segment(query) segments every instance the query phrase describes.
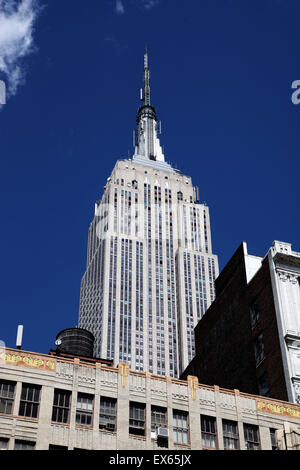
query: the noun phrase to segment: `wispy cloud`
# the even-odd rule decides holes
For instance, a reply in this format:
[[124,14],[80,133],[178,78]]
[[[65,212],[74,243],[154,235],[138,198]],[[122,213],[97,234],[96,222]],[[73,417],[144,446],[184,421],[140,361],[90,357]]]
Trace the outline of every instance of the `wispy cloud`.
[[19,87],[25,80],[25,76],[23,59],[34,51],[33,33],[35,21],[39,11],[38,0],[0,0],[0,71],[6,84],[7,94],[6,99],[16,94]]
[[141,0],[142,5],[146,10],[150,10],[156,6],[160,3],[160,0]]
[[102,44],[104,46],[108,46],[112,48],[117,54],[121,54],[125,53],[128,49],[128,45],[127,44],[122,42],[113,34],[109,35],[108,35],[103,39]]
[[[136,6],[140,7],[144,10],[149,11],[160,4],[161,0],[131,0],[131,3]],[[124,14],[125,12],[125,4],[127,8],[126,2],[128,4],[129,0],[116,0],[115,5],[115,12],[120,15]]]
[[117,14],[123,14],[125,13],[125,9],[123,4],[121,0],[116,0],[116,5],[115,7]]

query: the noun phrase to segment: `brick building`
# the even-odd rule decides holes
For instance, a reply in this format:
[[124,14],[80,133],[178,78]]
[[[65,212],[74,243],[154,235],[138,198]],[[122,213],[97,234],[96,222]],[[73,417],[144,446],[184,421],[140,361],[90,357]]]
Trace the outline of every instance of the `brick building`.
[[182,375],[183,379],[190,375],[196,375],[200,382],[232,389],[236,388],[247,393],[267,396],[296,403],[300,402],[300,253],[292,252],[290,244],[275,241],[265,257],[261,258],[247,254],[247,243],[242,243],[215,281],[216,299],[195,328],[196,355]]

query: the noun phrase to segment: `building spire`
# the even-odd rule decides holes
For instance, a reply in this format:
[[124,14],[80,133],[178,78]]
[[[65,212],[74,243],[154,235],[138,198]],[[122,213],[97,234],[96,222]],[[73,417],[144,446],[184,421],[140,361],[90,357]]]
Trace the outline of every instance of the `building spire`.
[[141,88],[141,100],[143,103],[138,111],[137,122],[137,128],[134,157],[138,155],[146,158],[152,160],[164,161],[164,157],[158,136],[158,131],[160,127],[158,124],[155,108],[150,104],[150,71],[148,61],[148,49],[146,44],[144,56],[144,97],[143,92]]

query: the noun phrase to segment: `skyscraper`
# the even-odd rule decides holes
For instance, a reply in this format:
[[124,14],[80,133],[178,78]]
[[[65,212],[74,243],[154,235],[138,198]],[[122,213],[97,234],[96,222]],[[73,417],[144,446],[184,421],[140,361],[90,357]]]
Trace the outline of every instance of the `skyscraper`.
[[148,54],[147,49],[144,56],[144,87],[141,91],[142,104],[138,111],[134,153],[132,158],[118,160],[107,182],[102,199],[95,204],[95,216],[90,226],[88,238],[87,267],[81,282],[79,326],[91,331],[95,337],[95,356],[113,359],[115,364],[126,361],[134,371],[150,371],[154,374],[178,377],[194,356],[194,328],[214,299],[214,281],[218,274],[218,257],[212,253],[209,210],[205,204],[199,204],[198,188],[192,186],[192,180],[166,162],[159,140],[160,128],[155,109],[150,102],[150,73],[148,65]]

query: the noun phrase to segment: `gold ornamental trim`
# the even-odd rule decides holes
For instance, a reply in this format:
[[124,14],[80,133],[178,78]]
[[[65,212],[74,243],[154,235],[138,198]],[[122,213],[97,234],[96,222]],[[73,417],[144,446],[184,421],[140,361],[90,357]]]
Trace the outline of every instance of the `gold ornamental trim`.
[[122,382],[122,387],[125,387],[126,385],[126,379],[129,374],[129,364],[123,363],[119,363],[118,365],[118,369],[121,376]]
[[272,403],[260,400],[256,401],[257,410],[259,411],[266,412],[279,415],[291,417],[300,419],[300,407],[299,409],[288,406],[285,406],[281,404]]
[[196,391],[198,387],[198,378],[194,376],[188,376],[187,378],[188,384],[191,390],[192,395],[192,399],[195,400],[196,400]]
[[9,353],[1,350],[0,355],[0,364],[12,365],[19,366],[27,367],[35,369],[46,370],[56,372],[56,359],[47,359],[41,356],[34,355],[23,353]]

